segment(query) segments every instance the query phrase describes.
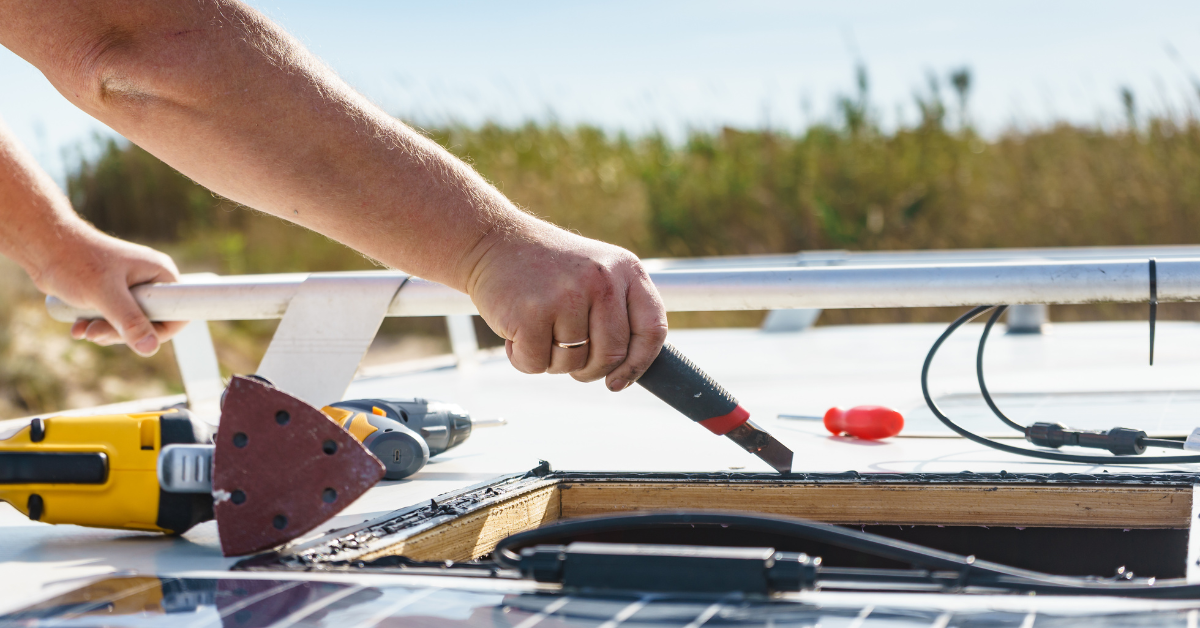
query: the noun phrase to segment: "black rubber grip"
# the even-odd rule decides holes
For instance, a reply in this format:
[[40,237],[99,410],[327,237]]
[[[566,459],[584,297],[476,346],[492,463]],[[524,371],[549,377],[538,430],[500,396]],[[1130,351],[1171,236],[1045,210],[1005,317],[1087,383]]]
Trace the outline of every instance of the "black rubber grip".
[[[182,534],[195,525],[214,518],[212,495],[205,493],[173,493],[160,489],[156,525],[173,534]],[[176,444],[207,444],[212,442],[211,429],[199,420],[186,409],[177,410],[160,415],[160,436],[161,446]]]
[[0,484],[103,484],[107,478],[107,456],[103,453],[15,452],[0,452]]
[[694,421],[699,422],[729,414],[739,405],[737,400],[668,342],[664,345],[659,355],[637,382],[663,401]]

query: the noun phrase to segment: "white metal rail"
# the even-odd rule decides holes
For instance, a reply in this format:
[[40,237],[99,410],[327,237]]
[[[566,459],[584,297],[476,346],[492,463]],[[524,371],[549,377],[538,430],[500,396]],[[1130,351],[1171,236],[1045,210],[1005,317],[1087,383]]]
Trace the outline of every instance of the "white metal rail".
[[781,254],[680,258],[660,258],[643,260],[643,264],[651,271],[688,269],[789,267],[802,266],[827,266],[932,265],[1009,262],[1112,260],[1119,259],[1171,259],[1200,258],[1200,246],[1188,245],[1154,246],[1078,247],[983,249],[922,250],[912,251],[852,251],[840,250],[806,251],[790,254]]
[[[761,310],[807,312],[797,329],[812,323],[820,309],[961,306],[985,304],[1058,304],[1104,302],[1147,302],[1151,296],[1150,258],[1156,258],[1155,290],[1158,301],[1200,301],[1200,247],[1141,247],[1121,249],[1046,249],[880,253],[817,252],[796,255],[646,261],[652,277],[669,311]],[[476,350],[469,316],[477,311],[467,296],[445,286],[392,271],[232,276],[194,275],[177,284],[155,284],[134,288],[134,296],[152,320],[217,320],[284,319],[261,366],[279,387],[319,405],[340,399],[384,316],[446,316],[459,363],[469,363]],[[192,407],[215,412],[215,395],[222,388],[205,325],[192,325],[174,342]],[[46,299],[51,316],[62,321],[98,317],[98,313],[73,308],[55,298]]]
[[[650,273],[669,311],[764,310],[794,308],[869,308],[959,306],[993,303],[1014,304],[1057,304],[1107,302],[1146,302],[1151,296],[1148,259],[1059,262],[1013,262],[970,264],[711,269],[707,270],[667,270]],[[176,284],[155,284],[134,288],[134,296],[153,320],[235,320],[280,318],[308,277],[351,282],[373,275],[397,277],[396,273],[371,273],[325,273],[309,275],[267,275],[195,280]],[[468,296],[437,283],[409,277],[387,307],[387,316],[438,316],[476,313]],[[1200,301],[1200,258],[1192,259],[1165,259],[1157,261],[1157,292],[1159,301]],[[46,303],[53,318],[64,321],[98,316],[95,312],[76,309],[52,297]]]

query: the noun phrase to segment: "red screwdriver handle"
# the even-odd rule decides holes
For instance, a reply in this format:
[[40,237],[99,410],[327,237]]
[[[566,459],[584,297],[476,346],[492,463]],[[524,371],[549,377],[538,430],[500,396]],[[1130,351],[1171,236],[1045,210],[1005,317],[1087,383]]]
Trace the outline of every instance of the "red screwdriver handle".
[[847,434],[863,440],[876,440],[891,437],[900,433],[904,425],[903,416],[897,411],[883,406],[859,406],[846,410],[831,407],[824,416],[824,426],[835,435]]

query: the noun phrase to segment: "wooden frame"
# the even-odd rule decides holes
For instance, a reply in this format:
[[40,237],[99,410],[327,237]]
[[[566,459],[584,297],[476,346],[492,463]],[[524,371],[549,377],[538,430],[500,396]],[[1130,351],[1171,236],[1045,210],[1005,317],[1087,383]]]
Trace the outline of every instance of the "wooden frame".
[[403,509],[366,524],[342,530],[281,554],[251,560],[245,567],[288,567],[397,555],[419,561],[465,561],[485,556],[504,537],[561,519],[646,510],[729,510],[791,516],[835,524],[974,526],[1135,529],[1189,529],[1192,515],[1192,485],[1200,482],[1200,475],[1178,474],[1033,475],[1029,474],[796,474],[785,478],[777,475],[726,474],[555,473],[542,467],[524,475],[507,477],[447,495],[432,503]]

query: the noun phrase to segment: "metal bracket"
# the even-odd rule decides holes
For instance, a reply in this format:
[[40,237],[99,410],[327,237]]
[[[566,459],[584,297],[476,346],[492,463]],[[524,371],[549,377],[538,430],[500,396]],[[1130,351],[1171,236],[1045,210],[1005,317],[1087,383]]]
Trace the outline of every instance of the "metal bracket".
[[218,423],[220,412],[220,399],[225,387],[221,377],[213,343],[207,321],[193,321],[172,339],[173,348],[188,402],[188,409],[199,418],[213,426]]
[[[174,336],[171,342],[187,399],[188,409],[199,418],[210,425],[217,425],[220,415],[220,399],[225,387],[221,377],[217,358],[207,321],[201,320],[192,322]],[[219,280],[215,273],[190,273],[181,276],[181,283],[201,282]]]
[[479,346],[472,315],[468,314],[454,314],[445,317],[449,337],[453,354],[459,367],[470,367],[478,364],[478,356]]
[[400,288],[409,279],[407,274],[377,272],[312,274],[301,285],[292,299],[258,369],[258,374],[268,379],[279,389],[318,407],[342,400],[345,393]]
[[1049,319],[1049,306],[1045,304],[1013,304],[1008,307],[1006,323],[1008,334],[1043,334]]

